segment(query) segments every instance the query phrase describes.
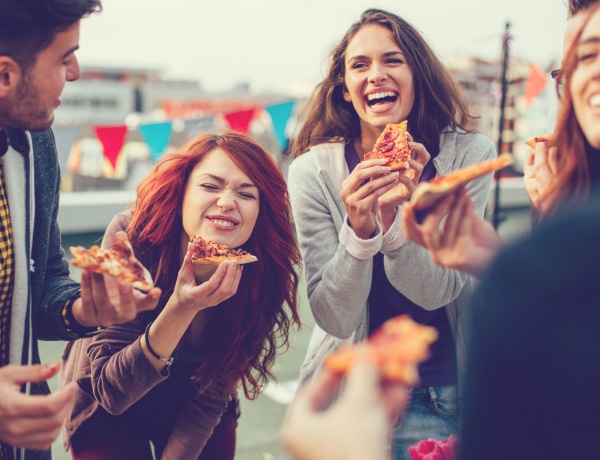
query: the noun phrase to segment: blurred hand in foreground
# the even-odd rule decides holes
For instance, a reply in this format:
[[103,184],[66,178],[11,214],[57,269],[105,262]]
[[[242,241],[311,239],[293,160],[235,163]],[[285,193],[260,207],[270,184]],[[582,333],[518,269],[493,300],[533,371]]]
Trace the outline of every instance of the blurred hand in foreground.
[[479,277],[486,269],[502,247],[502,241],[493,227],[475,212],[471,199],[466,194],[466,188],[462,187],[455,192],[434,205],[425,216],[421,224],[418,223],[413,205],[409,202],[403,206],[402,222],[405,233],[408,238],[427,249],[432,259],[436,264],[456,269],[465,273]]
[[372,364],[362,363],[352,369],[338,399],[328,408],[322,409],[340,383],[342,378],[324,369],[300,391],[291,407],[282,431],[282,445],[298,460],[351,460],[355,459],[388,460],[390,456],[389,447],[392,428],[405,406],[408,399],[408,390],[402,384],[382,381],[379,371]]

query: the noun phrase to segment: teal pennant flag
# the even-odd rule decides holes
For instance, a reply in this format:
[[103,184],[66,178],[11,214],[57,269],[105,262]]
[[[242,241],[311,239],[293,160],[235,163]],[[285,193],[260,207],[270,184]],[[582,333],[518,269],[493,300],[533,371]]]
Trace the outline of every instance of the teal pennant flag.
[[285,131],[293,110],[295,102],[293,100],[265,106],[265,109],[269,114],[272,120],[273,125],[277,140],[282,151],[286,148],[288,140]]
[[140,124],[139,128],[144,139],[149,148],[151,158],[155,163],[165,151],[170,142],[172,131],[172,121],[167,121],[165,122],[158,122],[154,123]]

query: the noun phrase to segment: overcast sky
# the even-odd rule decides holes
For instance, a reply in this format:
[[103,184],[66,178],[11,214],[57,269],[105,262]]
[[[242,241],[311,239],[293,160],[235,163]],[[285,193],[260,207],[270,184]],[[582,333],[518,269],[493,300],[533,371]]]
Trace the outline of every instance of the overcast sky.
[[401,16],[417,27],[440,56],[455,54],[493,58],[500,55],[505,22],[511,22],[511,53],[546,68],[552,60],[559,61],[566,16],[566,0],[245,0],[103,0],[103,12],[83,20],[78,57],[82,65],[136,66],[163,70],[164,76],[198,80],[207,91],[223,90],[241,82],[248,82],[258,88],[270,88],[286,91],[298,85],[313,85],[321,79],[328,54],[364,9],[371,7],[383,8]]

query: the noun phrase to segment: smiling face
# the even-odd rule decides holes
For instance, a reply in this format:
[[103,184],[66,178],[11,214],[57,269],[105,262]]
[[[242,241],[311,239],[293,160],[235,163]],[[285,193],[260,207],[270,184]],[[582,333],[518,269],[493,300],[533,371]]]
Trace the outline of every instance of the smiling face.
[[243,245],[250,237],[254,228],[259,213],[260,197],[259,190],[249,177],[244,173],[222,149],[217,148],[205,155],[192,171],[187,182],[182,205],[182,220],[184,233],[181,238],[185,248],[190,236],[196,235],[233,248]]
[[345,55],[345,85],[344,96],[346,100],[350,100],[360,119],[362,136],[376,137],[385,127],[389,123],[398,123],[406,119],[413,108],[414,100],[413,71],[406,61],[403,52],[394,40],[391,32],[386,28],[377,24],[370,24],[361,28],[349,42]]
[[582,32],[581,36],[576,48],[577,65],[571,77],[570,90],[575,114],[583,132],[589,143],[596,149],[600,149],[600,10],[596,10],[589,20]]
[[66,82],[75,80],[79,77],[80,71],[78,62],[74,53],[78,49],[80,21],[63,32],[57,33],[51,45],[39,53],[35,62],[25,73],[21,74],[17,85],[8,95],[0,100],[0,127],[24,129],[34,131],[46,130],[50,127],[54,119],[54,112],[61,102],[60,97]]

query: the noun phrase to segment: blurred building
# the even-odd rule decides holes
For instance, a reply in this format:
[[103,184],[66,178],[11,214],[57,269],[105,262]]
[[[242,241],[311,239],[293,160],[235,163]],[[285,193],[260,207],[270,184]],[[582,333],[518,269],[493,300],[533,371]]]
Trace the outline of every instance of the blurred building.
[[[515,154],[515,162],[513,169],[517,172],[521,172],[524,158],[528,148],[524,142],[537,134],[551,132],[553,128],[558,104],[554,83],[548,72],[548,81],[545,87],[528,107],[525,102],[525,90],[530,69],[530,63],[514,57],[509,60],[507,75],[507,82],[501,152]],[[501,82],[502,62],[483,60],[475,57],[447,56],[444,61],[466,93],[471,113],[478,117],[474,122],[475,128],[498,144],[501,94]]]
[[[225,92],[217,93],[206,93],[198,81],[165,79],[160,69],[90,66],[82,67],[79,79],[66,85],[62,95],[62,105],[56,110],[53,128],[56,137],[65,190],[74,191],[96,189],[116,189],[133,186],[151,165],[150,159],[140,166],[144,141],[138,128],[139,124],[171,120],[173,125],[170,143],[172,149],[179,147],[190,138],[187,121],[203,117],[212,117],[210,128],[225,130],[228,126],[222,115],[229,112],[254,108],[256,112],[250,127],[250,134],[280,162],[283,154],[273,132],[270,119],[263,109],[265,105],[292,98],[288,95],[261,91],[256,93],[249,84],[242,83]],[[107,177],[102,171],[90,172],[93,168],[86,168],[85,174],[69,173],[69,160],[74,148],[80,149],[79,139],[87,139],[83,147],[93,144],[95,126],[115,125],[126,124],[128,128],[127,136],[128,152],[133,152],[134,162],[131,166],[144,169],[136,174],[130,166],[124,173],[117,173]],[[93,154],[89,154],[87,164],[91,163]],[[74,151],[78,155],[82,152]]]

